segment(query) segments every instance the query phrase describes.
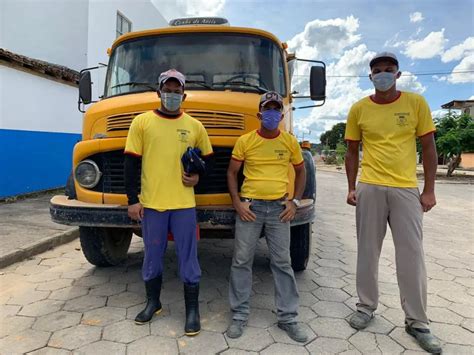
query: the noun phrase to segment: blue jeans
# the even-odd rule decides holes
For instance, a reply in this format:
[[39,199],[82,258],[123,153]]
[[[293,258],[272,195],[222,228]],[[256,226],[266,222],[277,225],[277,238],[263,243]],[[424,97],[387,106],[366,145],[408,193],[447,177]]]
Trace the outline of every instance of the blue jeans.
[[252,286],[252,265],[257,244],[263,228],[270,255],[270,267],[273,275],[275,286],[275,302],[277,310],[277,318],[280,323],[290,323],[296,321],[299,298],[297,287],[293,271],[291,267],[290,250],[290,222],[280,222],[279,216],[285,208],[280,201],[253,200],[250,207],[256,216],[256,220],[252,222],[244,222],[236,215],[234,254],[231,268],[229,294],[229,299],[234,320],[247,320],[250,312],[249,307],[249,302]]
[[142,230],[144,245],[144,259],[142,269],[142,276],[145,282],[157,277],[163,273],[163,259],[167,244],[168,231],[172,233],[174,238],[176,251],[178,257],[180,277],[184,283],[196,283],[200,281],[201,272],[197,256],[197,247],[196,232],[197,224],[195,208],[171,210],[161,212],[151,209],[145,208],[142,226]]

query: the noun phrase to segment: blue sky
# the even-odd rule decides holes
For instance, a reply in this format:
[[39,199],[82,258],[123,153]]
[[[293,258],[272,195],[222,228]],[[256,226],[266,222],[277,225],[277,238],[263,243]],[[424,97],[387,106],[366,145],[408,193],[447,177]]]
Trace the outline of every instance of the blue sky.
[[[408,75],[396,84],[402,89],[421,93],[427,100],[435,116],[439,114],[440,105],[455,99],[474,99],[474,2],[470,0],[443,1],[439,0],[384,0],[334,0],[330,1],[288,0],[261,1],[249,0],[176,0],[171,7],[168,0],[163,11],[166,18],[177,16],[198,16],[211,15],[227,17],[231,25],[260,28],[275,34],[302,58],[325,60],[328,65],[328,102],[321,108],[296,111],[296,134],[305,132],[314,142],[318,141],[319,135],[334,124],[344,120],[350,105],[357,100],[371,93],[373,88],[368,78],[334,78],[330,75],[368,75],[368,62],[375,52],[386,50],[396,53],[399,58],[401,71]],[[307,79],[304,75],[310,69],[305,65],[299,65],[297,78],[293,86],[300,92],[307,87]],[[454,70],[467,72],[455,74],[418,75],[422,73],[450,73]]]

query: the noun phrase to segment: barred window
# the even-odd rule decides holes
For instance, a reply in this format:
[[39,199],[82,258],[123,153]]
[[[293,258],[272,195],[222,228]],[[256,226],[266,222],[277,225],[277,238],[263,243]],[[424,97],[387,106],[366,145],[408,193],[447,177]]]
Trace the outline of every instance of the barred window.
[[117,12],[116,32],[116,37],[118,37],[128,32],[132,32],[132,22],[119,12]]

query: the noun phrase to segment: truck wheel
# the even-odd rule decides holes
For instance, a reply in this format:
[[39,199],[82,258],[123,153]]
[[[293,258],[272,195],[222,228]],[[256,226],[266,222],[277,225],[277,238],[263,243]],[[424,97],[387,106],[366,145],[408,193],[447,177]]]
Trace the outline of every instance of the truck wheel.
[[79,227],[81,247],[84,255],[89,262],[94,265],[103,267],[110,266],[114,266],[122,262],[126,259],[132,236],[132,229],[124,228],[112,228],[90,227]]
[[291,229],[290,254],[292,267],[294,271],[300,271],[305,270],[309,259],[311,246],[312,227],[312,223],[302,224],[303,225],[292,226]]
[[303,195],[303,198],[316,200],[316,180],[315,167],[311,153],[308,151],[304,150],[303,155],[306,172],[306,184]]

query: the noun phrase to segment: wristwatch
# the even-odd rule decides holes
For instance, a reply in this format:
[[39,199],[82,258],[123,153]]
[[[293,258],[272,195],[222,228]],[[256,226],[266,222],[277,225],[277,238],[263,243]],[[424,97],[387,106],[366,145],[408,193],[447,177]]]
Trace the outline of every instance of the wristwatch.
[[301,200],[295,198],[291,200],[295,205],[296,207],[300,207],[301,205]]

